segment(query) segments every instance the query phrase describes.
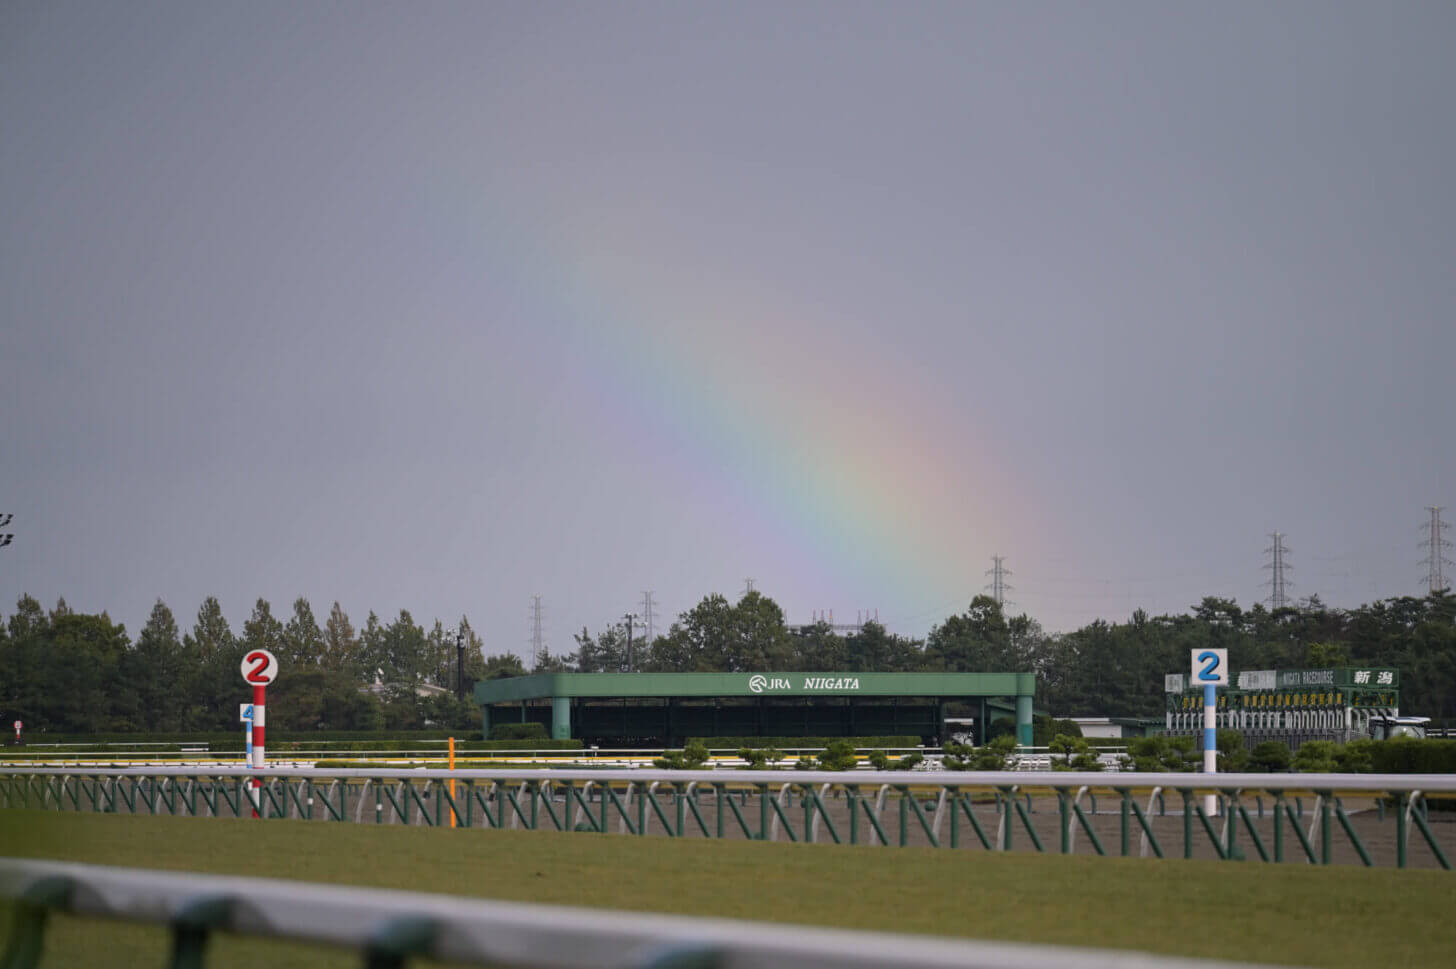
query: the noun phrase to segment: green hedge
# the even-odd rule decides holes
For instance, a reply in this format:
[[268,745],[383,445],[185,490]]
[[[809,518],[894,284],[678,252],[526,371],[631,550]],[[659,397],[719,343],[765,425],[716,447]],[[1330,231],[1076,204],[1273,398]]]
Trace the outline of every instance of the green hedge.
[[[140,743],[183,744],[206,743],[210,745],[229,744],[243,746],[243,732],[241,722],[237,729],[228,731],[136,733],[56,734],[26,731],[23,736],[27,744],[135,744]],[[454,735],[458,741],[463,737],[478,737],[478,729],[464,730],[374,731],[289,731],[268,727],[269,744],[280,742],[360,741],[394,742],[443,741]]]
[[[456,770],[479,769],[525,770],[548,769],[579,769],[580,765],[555,762],[512,762],[496,760],[461,760],[457,758]],[[318,761],[315,766],[321,769],[348,770],[353,769],[382,769],[386,770],[403,769],[400,764],[389,765],[367,760],[328,759]],[[442,769],[438,764],[420,764],[419,768]],[[605,767],[601,769],[618,769]]]
[[920,746],[920,736],[901,735],[897,736],[819,737],[763,737],[739,736],[690,738],[688,743],[700,743],[711,749],[738,749],[742,748],[761,749],[771,747],[780,749],[789,748],[827,748],[830,744],[846,741],[858,749],[869,748],[912,748]]
[[[463,740],[456,738],[455,751],[546,750],[575,750],[583,748],[582,741],[574,739],[560,740],[543,739]],[[425,749],[416,741],[403,740],[399,741],[357,741],[332,743],[325,749],[329,752],[374,751],[387,752]],[[269,751],[287,751],[291,749],[320,749],[315,745],[311,745],[306,741],[269,743]],[[447,749],[445,745],[429,745],[429,750],[445,754]]]
[[1376,742],[1371,746],[1371,767],[1373,773],[1456,773],[1456,740],[1434,739],[1397,738],[1391,740]]
[[[421,738],[380,740],[370,739],[339,740],[331,741],[326,748],[320,748],[316,738],[296,734],[291,737],[275,738],[270,734],[267,749],[273,753],[323,749],[329,752],[386,752],[427,749],[445,755],[448,745],[441,743],[422,748]],[[560,740],[541,739],[521,740],[456,739],[456,751],[545,750],[577,750],[582,748],[582,742],[576,739]],[[76,748],[39,748],[24,746],[0,748],[0,758],[30,759],[62,757]],[[246,748],[241,736],[212,737],[216,735],[204,735],[190,740],[187,744],[206,743],[209,753],[240,753]],[[165,745],[141,748],[119,747],[107,751],[116,754],[168,754],[182,752],[183,744],[170,743]],[[105,749],[105,742],[97,741],[92,749]]]
[[544,724],[533,722],[525,723],[504,723],[493,725],[489,731],[489,740],[541,740],[548,739],[549,735]]

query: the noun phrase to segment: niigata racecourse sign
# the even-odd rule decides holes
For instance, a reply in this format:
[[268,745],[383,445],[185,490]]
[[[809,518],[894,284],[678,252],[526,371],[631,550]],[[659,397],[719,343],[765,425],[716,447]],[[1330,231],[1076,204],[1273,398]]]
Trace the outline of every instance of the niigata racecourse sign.
[[[797,692],[811,693],[816,691],[857,692],[860,688],[859,677],[804,676],[802,680],[802,685]],[[755,694],[783,692],[795,692],[794,679],[786,676],[768,676],[761,674],[752,674],[748,680],[748,690]]]

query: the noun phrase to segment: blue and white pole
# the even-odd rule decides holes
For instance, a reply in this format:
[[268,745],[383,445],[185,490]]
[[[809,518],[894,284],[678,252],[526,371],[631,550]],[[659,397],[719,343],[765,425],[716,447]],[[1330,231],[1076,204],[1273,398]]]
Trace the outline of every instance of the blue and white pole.
[[253,757],[253,704],[240,704],[240,720],[243,726],[245,738],[245,754],[244,765],[251,765]]
[[[1203,770],[1210,775],[1217,772],[1216,688],[1228,684],[1227,648],[1214,649],[1196,649],[1191,651],[1192,667],[1191,678],[1193,683],[1204,687],[1204,719]],[[1216,795],[1206,795],[1204,810],[1210,817],[1217,809],[1218,799]]]
[[1205,773],[1216,773],[1217,765],[1216,756],[1217,752],[1216,739],[1216,685],[1207,683],[1204,687],[1203,750],[1203,769]]
[[[1204,691],[1203,770],[1207,774],[1217,773],[1216,684],[1205,684]],[[1216,813],[1218,798],[1214,795],[1207,795],[1205,799],[1205,814],[1211,817]]]

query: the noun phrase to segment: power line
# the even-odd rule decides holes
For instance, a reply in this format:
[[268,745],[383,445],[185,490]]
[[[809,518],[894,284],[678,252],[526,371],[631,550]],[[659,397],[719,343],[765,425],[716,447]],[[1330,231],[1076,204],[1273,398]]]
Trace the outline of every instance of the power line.
[[650,589],[643,592],[642,617],[646,632],[646,642],[651,643],[655,638],[655,617],[653,593]]
[[1274,532],[1271,536],[1273,543],[1270,548],[1265,549],[1265,553],[1272,556],[1271,561],[1262,568],[1271,570],[1271,579],[1266,583],[1272,590],[1268,600],[1271,611],[1288,607],[1287,588],[1294,585],[1287,580],[1286,574],[1292,567],[1288,564],[1287,557],[1290,551],[1284,544],[1284,533]]
[[1426,506],[1429,513],[1428,537],[1419,547],[1431,549],[1428,557],[1419,564],[1428,565],[1428,593],[1433,594],[1448,589],[1443,567],[1454,564],[1442,554],[1442,549],[1451,547],[1452,542],[1441,537],[1446,525],[1440,516],[1445,506]]
[[984,573],[992,576],[992,582],[983,588],[991,590],[993,598],[998,605],[1004,608],[1007,603],[1004,594],[1014,588],[1005,582],[1005,578],[1013,573],[1004,567],[1004,556],[998,555],[993,555],[993,568]]

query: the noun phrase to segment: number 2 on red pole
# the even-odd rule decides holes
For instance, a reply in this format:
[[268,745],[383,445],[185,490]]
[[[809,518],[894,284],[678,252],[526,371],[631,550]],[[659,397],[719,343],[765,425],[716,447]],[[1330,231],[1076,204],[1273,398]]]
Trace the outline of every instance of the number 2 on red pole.
[[243,658],[240,668],[241,673],[246,683],[255,686],[265,686],[275,681],[278,670],[278,661],[272,653],[265,649],[255,649],[248,652]]

